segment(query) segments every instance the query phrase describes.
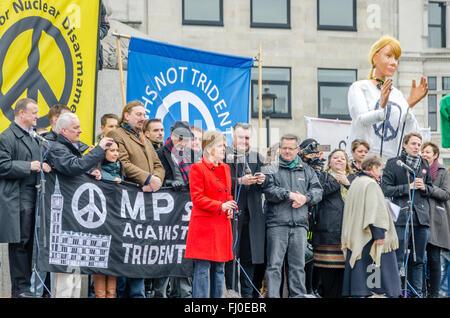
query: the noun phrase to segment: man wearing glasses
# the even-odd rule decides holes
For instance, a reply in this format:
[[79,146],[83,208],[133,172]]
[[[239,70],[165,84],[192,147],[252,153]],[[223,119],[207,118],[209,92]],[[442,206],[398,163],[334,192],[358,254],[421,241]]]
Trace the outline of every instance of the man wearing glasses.
[[279,298],[283,261],[287,252],[289,260],[288,267],[288,275],[289,297],[306,297],[305,278],[304,268],[308,226],[308,204],[316,204],[322,199],[322,188],[314,170],[300,159],[298,155],[299,149],[297,136],[288,134],[282,137],[280,143],[280,158],[265,168],[268,180],[263,190],[267,200],[266,221],[267,253],[267,263],[266,277],[268,288],[268,294],[270,298]]

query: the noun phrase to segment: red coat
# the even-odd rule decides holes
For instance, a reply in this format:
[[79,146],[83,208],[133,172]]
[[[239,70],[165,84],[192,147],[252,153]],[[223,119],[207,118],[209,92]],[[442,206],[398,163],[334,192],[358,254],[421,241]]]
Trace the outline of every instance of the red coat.
[[228,219],[225,212],[221,210],[222,203],[233,199],[231,192],[231,182],[230,167],[224,163],[220,163],[219,166],[215,166],[207,159],[203,157],[202,161],[192,165],[189,174],[190,193],[193,204],[187,237],[185,258],[198,259],[220,262],[226,262],[233,259],[232,244],[233,239],[230,219]]

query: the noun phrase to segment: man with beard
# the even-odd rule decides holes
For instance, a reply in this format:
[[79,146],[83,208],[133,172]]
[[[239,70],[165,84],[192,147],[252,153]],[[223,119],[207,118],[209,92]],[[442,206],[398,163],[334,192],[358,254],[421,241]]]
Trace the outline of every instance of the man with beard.
[[[119,158],[122,165],[125,177],[125,181],[129,181],[141,185],[144,192],[154,192],[159,190],[165,177],[165,171],[163,166],[149,139],[145,137],[143,130],[143,126],[145,119],[145,108],[141,101],[133,101],[124,106],[119,128],[109,132],[107,136],[112,138],[119,143]],[[144,279],[138,278],[128,278],[127,281],[129,288],[131,298],[145,298],[145,290]]]

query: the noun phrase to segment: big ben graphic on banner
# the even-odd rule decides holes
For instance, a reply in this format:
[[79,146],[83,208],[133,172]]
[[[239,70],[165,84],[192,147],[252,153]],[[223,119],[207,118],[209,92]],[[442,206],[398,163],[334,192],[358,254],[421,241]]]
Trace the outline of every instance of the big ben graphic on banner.
[[31,98],[37,101],[39,108],[39,114],[38,127],[49,127],[47,115],[50,107],[56,104],[62,104],[68,106],[72,112],[77,114],[83,126],[82,141],[88,144],[92,144],[93,136],[97,53],[99,14],[99,1],[93,0],[1,0],[0,8],[0,132],[7,128],[14,119],[14,109],[16,101],[25,97]]

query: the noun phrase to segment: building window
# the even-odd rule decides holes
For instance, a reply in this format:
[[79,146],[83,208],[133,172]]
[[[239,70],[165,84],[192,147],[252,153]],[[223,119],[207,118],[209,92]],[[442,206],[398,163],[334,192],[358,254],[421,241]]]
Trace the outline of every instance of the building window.
[[350,85],[357,80],[357,70],[343,69],[318,69],[318,87],[319,109],[319,117],[323,118],[351,120],[348,109],[347,96]]
[[182,12],[183,16],[182,25],[198,25],[219,26],[223,26],[223,0],[183,0],[182,5]]
[[437,131],[437,95],[435,94],[428,94],[428,126],[430,127],[431,131]]
[[[268,93],[275,94],[276,98],[274,104],[274,109],[270,113],[270,117],[275,118],[291,118],[291,69],[287,67],[262,67],[262,93]],[[258,67],[253,67],[251,71],[251,87],[252,109],[252,117],[257,119],[259,114],[258,87]]]
[[442,90],[449,91],[450,89],[450,77],[442,77]]
[[317,26],[318,30],[332,30],[353,31],[357,31],[356,22],[356,0],[317,0]]
[[428,7],[428,46],[431,48],[442,48],[446,47],[446,31],[445,33],[446,25],[446,7],[445,3],[441,2],[429,2]]
[[427,79],[428,89],[431,90],[436,90],[437,88],[437,78],[435,77],[428,77]]
[[250,19],[251,23],[250,27],[261,28],[290,28],[290,0],[251,0],[251,9],[250,7],[251,17]]

